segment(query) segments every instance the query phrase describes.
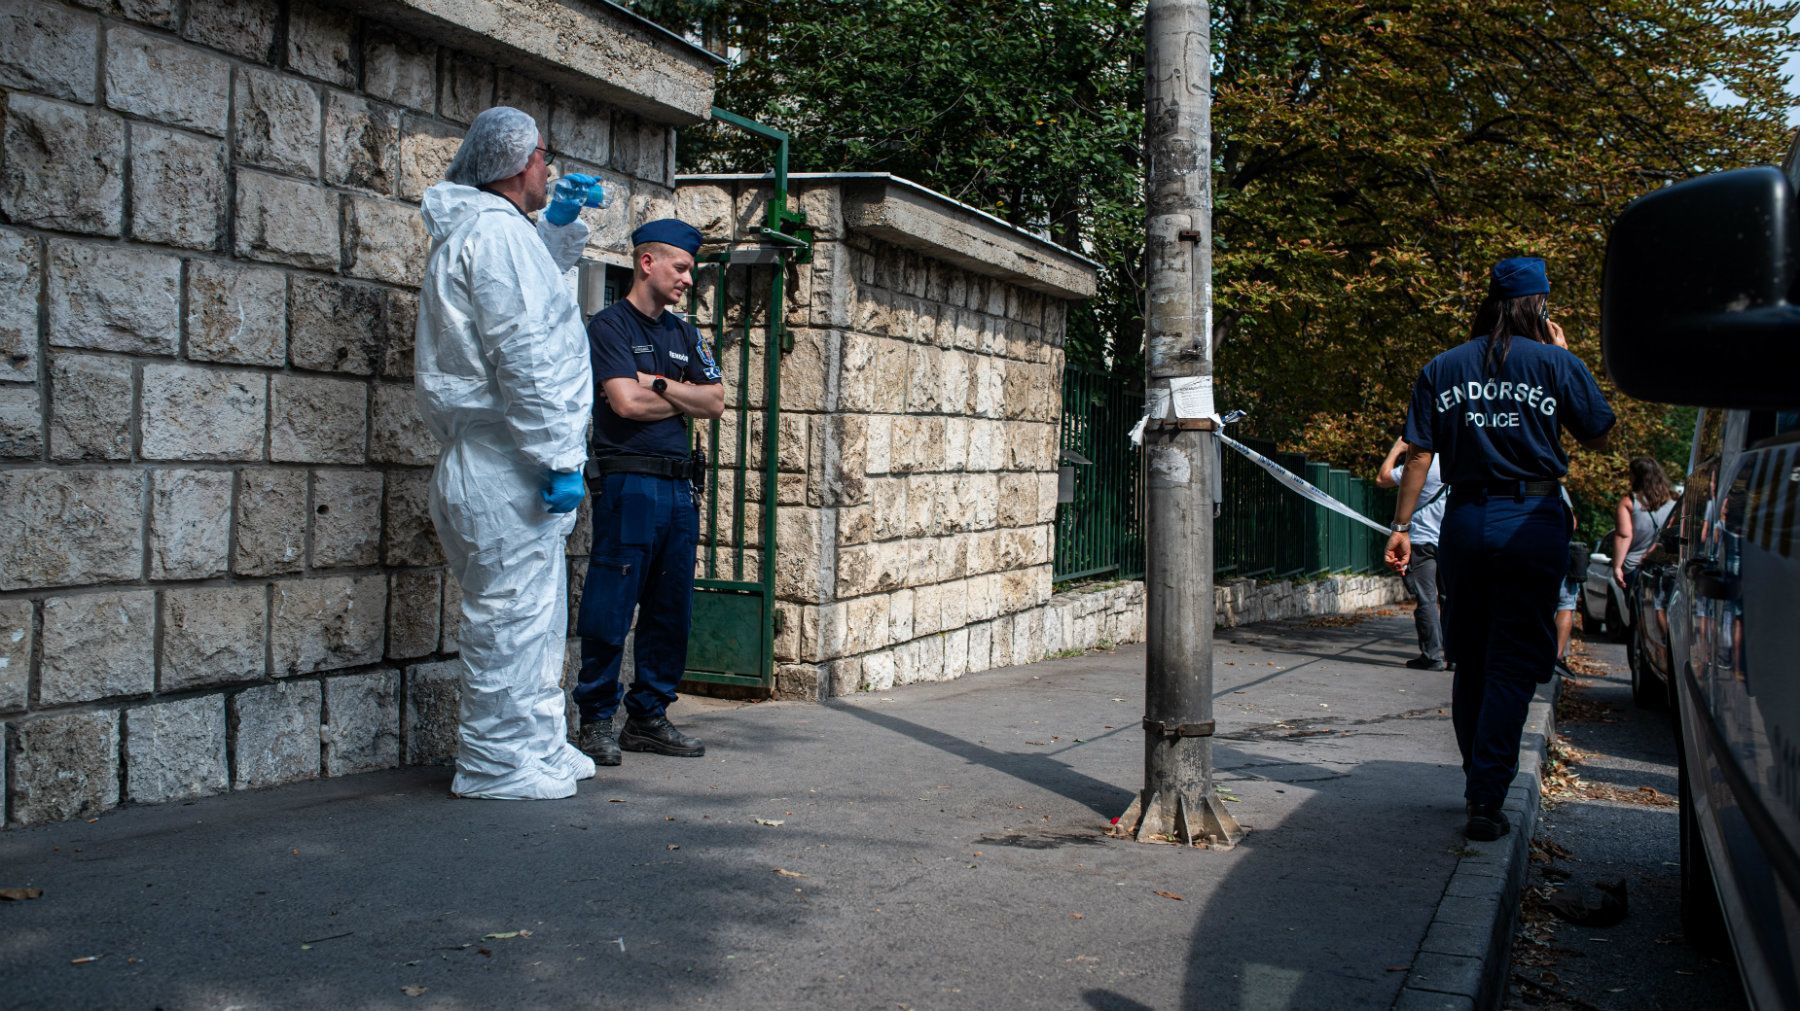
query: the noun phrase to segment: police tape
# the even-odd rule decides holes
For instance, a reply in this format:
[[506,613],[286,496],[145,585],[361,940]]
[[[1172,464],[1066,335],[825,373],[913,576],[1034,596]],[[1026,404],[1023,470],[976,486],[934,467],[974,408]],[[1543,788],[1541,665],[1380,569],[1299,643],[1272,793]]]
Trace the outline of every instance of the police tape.
[[1385,537],[1391,533],[1388,527],[1370,520],[1347,505],[1333,498],[1320,488],[1245,445],[1220,432],[1219,437],[1223,443],[1241,454],[1267,471],[1283,486],[1320,506],[1341,514],[1380,533]]

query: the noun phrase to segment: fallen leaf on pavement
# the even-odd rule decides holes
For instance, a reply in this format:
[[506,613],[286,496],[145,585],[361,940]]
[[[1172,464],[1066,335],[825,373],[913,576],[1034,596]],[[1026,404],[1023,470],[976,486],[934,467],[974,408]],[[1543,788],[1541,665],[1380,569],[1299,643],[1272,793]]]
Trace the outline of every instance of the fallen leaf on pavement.
[[771,827],[778,827],[783,825],[785,821],[778,819],[755,818],[755,824]]
[[774,868],[774,873],[780,876],[791,878],[806,878],[805,874],[781,868]]
[[1068,917],[1072,920],[1080,920],[1085,919],[1085,915],[1081,913],[1071,913]]
[[18,901],[33,900],[41,897],[44,891],[40,888],[28,887],[11,887],[7,888],[0,888],[0,900],[7,901]]
[[623,804],[628,802],[625,799],[619,798],[609,798],[608,803]]
[[1153,894],[1169,899],[1177,901],[1185,901],[1182,895],[1167,891],[1161,890],[1156,890]]
[[428,991],[428,987],[417,985],[408,985],[401,988],[403,993],[410,997],[417,997],[422,995]]
[[679,844],[667,844],[667,850],[671,851],[675,851],[681,848]]

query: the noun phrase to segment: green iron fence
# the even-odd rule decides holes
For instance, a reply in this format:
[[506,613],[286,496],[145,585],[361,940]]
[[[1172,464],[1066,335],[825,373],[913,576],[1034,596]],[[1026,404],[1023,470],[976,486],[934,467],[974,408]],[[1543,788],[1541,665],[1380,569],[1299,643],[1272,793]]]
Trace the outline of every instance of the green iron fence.
[[[1143,413],[1142,383],[1127,383],[1107,373],[1070,365],[1063,373],[1063,415],[1059,440],[1065,469],[1072,481],[1072,500],[1058,504],[1053,578],[1060,580],[1112,575],[1122,579],[1139,578],[1143,575],[1144,537],[1141,455],[1125,436]],[[1071,498],[1067,488],[1061,498]]]
[[[1127,434],[1143,414],[1142,381],[1137,376],[1120,377],[1073,365],[1064,374],[1061,447],[1094,462],[1064,464],[1074,472],[1073,500],[1058,505],[1054,578],[1059,581],[1098,577],[1140,578],[1144,571],[1144,502],[1139,451],[1130,445]],[[1377,532],[1315,505],[1281,486],[1269,473],[1238,453],[1222,452],[1221,498],[1214,526],[1215,572],[1220,577],[1282,578],[1340,572],[1360,573],[1380,570],[1384,540]],[[1363,514],[1383,523],[1392,516],[1393,494],[1344,470],[1308,460],[1303,454],[1277,452],[1273,444],[1251,439],[1239,440]]]

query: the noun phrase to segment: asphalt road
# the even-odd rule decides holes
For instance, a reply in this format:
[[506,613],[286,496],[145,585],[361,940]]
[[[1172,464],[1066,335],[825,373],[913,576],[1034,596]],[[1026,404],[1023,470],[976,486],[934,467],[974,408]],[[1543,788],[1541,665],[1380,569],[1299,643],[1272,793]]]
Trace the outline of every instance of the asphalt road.
[[[1507,1007],[1538,1009],[1712,1009],[1732,1011],[1746,1006],[1733,964],[1706,956],[1683,938],[1679,915],[1679,859],[1676,738],[1669,712],[1642,710],[1632,704],[1624,646],[1611,643],[1585,643],[1586,676],[1566,684],[1555,721],[1576,781],[1550,782],[1520,931],[1516,938]],[[1550,899],[1598,901],[1597,883],[1622,880],[1626,883],[1627,915],[1613,927],[1583,926],[1560,919],[1548,906]]]

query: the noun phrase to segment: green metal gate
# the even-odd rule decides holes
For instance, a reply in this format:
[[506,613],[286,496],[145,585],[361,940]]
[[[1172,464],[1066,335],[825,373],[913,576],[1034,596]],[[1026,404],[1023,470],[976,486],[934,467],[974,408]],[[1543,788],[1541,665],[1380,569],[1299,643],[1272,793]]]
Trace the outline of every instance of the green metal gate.
[[700,537],[686,680],[767,690],[772,685],[775,626],[775,566],[780,414],[780,363],[793,341],[783,327],[786,266],[810,261],[812,232],[805,227],[805,215],[787,207],[788,134],[714,107],[712,117],[769,141],[775,153],[772,190],[756,243],[706,255],[698,260],[689,304],[690,318],[709,336],[727,388],[724,417],[689,427],[693,444],[708,459],[707,491],[700,505]]

